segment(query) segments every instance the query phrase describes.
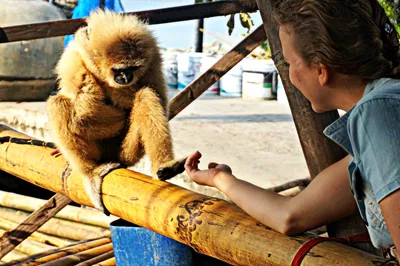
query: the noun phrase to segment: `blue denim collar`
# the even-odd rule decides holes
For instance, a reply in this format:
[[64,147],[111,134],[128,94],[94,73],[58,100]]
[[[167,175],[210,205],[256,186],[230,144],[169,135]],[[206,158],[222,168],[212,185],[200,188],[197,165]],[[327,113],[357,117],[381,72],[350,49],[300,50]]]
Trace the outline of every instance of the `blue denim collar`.
[[[348,119],[350,115],[354,108],[353,107],[341,117],[339,118],[328,126],[323,131],[324,135],[328,137],[345,150],[351,155],[353,156],[353,151],[350,140],[348,135],[347,124]],[[367,84],[367,85],[364,91],[363,97],[367,95],[368,93],[372,91],[377,83],[385,82],[386,79],[378,79],[380,80],[375,80]]]
[[352,109],[345,113],[343,116],[339,118],[324,129],[323,133],[329,138],[345,150],[350,154],[353,155],[353,152],[350,140],[348,135],[347,124],[348,118],[352,112],[353,108]]

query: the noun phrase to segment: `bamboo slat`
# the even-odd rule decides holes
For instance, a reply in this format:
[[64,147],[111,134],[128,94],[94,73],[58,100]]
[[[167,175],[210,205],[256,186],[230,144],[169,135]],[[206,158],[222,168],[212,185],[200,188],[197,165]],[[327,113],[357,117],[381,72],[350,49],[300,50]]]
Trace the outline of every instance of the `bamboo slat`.
[[111,243],[96,247],[74,254],[58,259],[40,265],[45,266],[60,266],[58,265],[69,266],[76,265],[76,264],[90,259],[112,251],[113,248]]
[[111,259],[114,257],[114,251],[112,250],[110,251],[93,258],[82,262],[78,264],[75,265],[78,266],[88,266],[103,262],[104,264],[104,261]]
[[3,265],[4,266],[9,266],[18,264],[19,265],[29,266],[40,265],[43,263],[49,262],[54,260],[60,258],[86,250],[103,245],[111,242],[111,239],[108,237],[103,237],[101,238],[81,241],[78,243],[65,247],[54,250],[51,250],[39,253],[32,256],[27,256],[27,257],[12,261]]
[[297,186],[292,188],[279,192],[280,195],[293,197],[297,195],[306,188],[303,186]]
[[[228,0],[215,2],[175,7],[128,13],[130,15],[136,15],[147,21],[150,24],[157,24],[175,22],[203,18],[208,17],[221,16],[243,12],[253,12],[257,11],[257,6],[254,0],[240,0],[236,1]],[[84,19],[71,19],[69,20],[56,21],[48,22],[38,23],[0,28],[0,43],[12,42],[26,40],[54,37],[72,34],[80,27],[86,24]]]
[[[301,145],[311,177],[312,179],[327,167],[348,155],[342,148],[329,139],[324,136],[323,131],[326,127],[340,117],[336,110],[322,113],[315,113],[312,109],[310,103],[290,81],[289,74],[289,68],[284,59],[279,35],[278,26],[273,21],[271,16],[273,6],[280,0],[256,0],[259,8],[267,36],[270,41],[269,43],[271,50],[272,57],[279,72],[288,100]],[[337,236],[342,237],[367,232],[367,230],[359,214],[356,214],[351,217],[327,226],[329,235],[333,237]],[[372,245],[367,244],[358,245],[356,246],[372,253],[374,250]]]
[[[31,239],[25,239],[25,240],[14,248],[16,250],[29,255],[32,255],[36,253],[43,252],[48,250],[52,250],[56,248],[56,247],[42,243],[35,241]],[[4,230],[0,229],[0,234],[5,234],[5,236],[7,232]]]
[[[80,240],[94,238],[104,236],[109,234],[109,230],[99,227],[89,225],[81,224],[74,222],[60,219],[56,218],[51,218],[48,222],[38,229],[39,232],[70,239],[75,240]],[[2,207],[0,207],[0,217],[5,217],[9,220],[15,223],[21,223],[28,217],[29,213],[23,211]]]
[[72,201],[67,197],[61,194],[57,194],[52,197],[43,205],[38,209],[32,213],[20,224],[15,228],[10,231],[5,235],[1,237],[0,242],[0,246],[2,247],[0,251],[0,258],[4,257],[8,253],[28,237],[50,219],[60,210],[70,203]]
[[274,187],[266,188],[266,190],[278,193],[286,190],[292,188],[300,186],[305,187],[309,184],[311,180],[307,178],[303,179],[301,179],[290,181],[281,185],[276,186]]
[[94,265],[96,266],[114,266],[116,265],[116,261],[114,256],[113,258],[111,258],[97,264]]
[[[27,256],[28,255],[19,251],[14,250],[10,252],[5,256],[1,259],[1,262],[8,262],[22,258]],[[3,265],[3,263],[0,263],[0,265]]]
[[[118,218],[110,216],[105,215],[100,211],[83,208],[72,206],[66,206],[59,212],[55,216],[55,217],[76,222],[98,226],[106,228],[109,228],[109,224]],[[41,206],[47,201],[40,199],[26,196],[14,193],[2,191],[0,189],[0,206],[22,210],[32,212],[36,210]]]
[[[57,237],[38,232],[35,232],[31,234],[30,238],[34,240],[35,241],[40,242],[46,244],[53,245],[59,247],[65,246],[74,243],[74,241]],[[7,220],[2,218],[0,218],[0,228],[5,229],[3,230],[9,231],[18,226],[18,224]]]
[[[167,182],[152,179],[148,176],[125,169],[118,169],[113,171],[104,178],[102,190],[104,204],[111,213],[126,220],[149,229],[193,247],[197,252],[211,256],[235,265],[290,265],[292,259],[299,248],[310,236],[304,235],[289,237],[280,234],[261,224],[246,214],[236,206],[220,199],[205,196],[185,189]],[[43,147],[7,143],[0,146],[0,169],[55,192],[64,194],[76,202],[85,205],[91,206],[90,201],[84,190],[82,178],[73,171],[65,171],[67,163],[62,156],[55,158],[50,155],[51,149]],[[302,265],[324,266],[328,265],[388,265],[388,259],[375,256],[338,243],[330,242],[323,242],[314,247],[304,260]],[[27,136],[4,127],[0,127],[0,136],[9,136],[27,138]]]

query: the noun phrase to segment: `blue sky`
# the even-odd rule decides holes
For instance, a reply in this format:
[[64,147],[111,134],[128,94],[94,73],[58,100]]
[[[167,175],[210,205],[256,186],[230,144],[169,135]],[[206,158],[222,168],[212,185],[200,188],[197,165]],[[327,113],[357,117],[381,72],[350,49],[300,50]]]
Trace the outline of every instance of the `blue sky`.
[[[183,21],[185,22],[180,22],[149,26],[154,32],[158,39],[160,46],[166,48],[187,48],[191,46],[193,47],[194,37],[195,21]],[[226,40],[234,45],[242,39],[241,34],[245,33],[248,31],[242,27],[239,20],[238,15],[236,15],[235,28],[231,36],[229,36],[226,24],[228,20],[228,16],[209,18],[205,19],[204,26],[205,30]],[[162,0],[164,1],[156,0],[121,0],[126,12],[138,11],[163,8],[193,4],[195,0]],[[259,13],[250,13],[254,23],[253,30],[262,23]],[[216,39],[204,33],[204,44],[213,42]],[[223,46],[229,50],[230,49],[230,45]]]

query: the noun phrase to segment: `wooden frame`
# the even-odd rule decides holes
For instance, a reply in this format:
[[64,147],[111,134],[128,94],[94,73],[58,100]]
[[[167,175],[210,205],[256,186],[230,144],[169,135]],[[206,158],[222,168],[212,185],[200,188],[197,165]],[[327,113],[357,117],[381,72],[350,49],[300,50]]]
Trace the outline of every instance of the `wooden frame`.
[[[275,0],[245,0],[217,2],[130,13],[138,15],[152,24],[167,23],[237,13],[241,11],[248,12],[256,11],[260,7],[264,25],[258,28],[207,71],[194,81],[183,91],[170,101],[170,120],[198,97],[212,84],[265,40],[269,36],[273,59],[280,73],[289,102],[306,161],[312,178],[325,168],[345,156],[345,152],[335,144],[323,136],[322,132],[325,127],[339,117],[336,111],[329,112],[322,114],[317,114],[312,111],[309,103],[289,81],[287,66],[282,56],[281,48],[278,36],[277,26],[272,23],[270,16],[271,7]],[[104,200],[107,208],[111,207],[111,212],[121,217],[190,245],[202,253],[210,255],[230,263],[239,264],[244,263],[254,265],[287,265],[288,258],[274,249],[274,255],[265,257],[265,250],[258,254],[252,254],[252,249],[244,244],[238,242],[238,248],[231,250],[234,254],[221,252],[219,244],[215,245],[206,241],[207,249],[203,248],[193,242],[192,236],[188,235],[183,239],[177,234],[173,232],[165,225],[154,223],[148,223],[138,217],[141,215],[139,210],[134,211],[139,216],[133,217],[117,209],[116,205],[125,203],[105,196]],[[0,28],[0,43],[60,36],[72,33],[85,23],[83,19],[68,20]],[[78,178],[73,176],[74,191],[64,191],[64,184],[59,188],[54,183],[46,185],[46,180],[38,180],[20,173],[26,173],[27,169],[20,165],[18,169],[5,165],[0,165],[0,169],[8,172],[57,192],[64,194],[83,204],[90,204],[79,185]],[[267,229],[226,203],[217,203],[221,208],[232,211],[235,215],[231,218],[239,220],[244,219],[244,223],[255,228],[255,235],[251,234],[246,238],[256,246],[268,248],[263,241],[269,242],[268,237],[279,238],[278,242],[283,243],[288,239],[283,236],[276,236],[277,233],[266,234]],[[366,230],[357,215],[348,222],[328,225],[328,231],[331,236],[349,235]],[[388,261],[368,254],[360,256],[349,248],[344,250],[356,256],[351,261],[352,265],[369,265],[368,262],[384,263]],[[109,178],[117,179],[129,175],[133,181],[124,178],[124,182],[144,182],[141,175],[124,172],[118,170],[109,174],[105,180]],[[304,262],[309,261],[314,265],[329,265],[330,261],[334,263],[338,261],[328,253],[324,253],[323,257],[328,260],[315,261],[312,256],[307,256]],[[341,249],[334,244],[326,244],[322,243],[316,248],[316,252],[326,249],[330,246]],[[39,147],[21,147],[25,152],[32,149],[39,152],[47,148]],[[183,192],[173,187],[169,189],[179,191],[189,198],[198,199],[198,195],[194,196],[188,192]],[[299,247],[291,245],[283,247],[291,254]],[[205,229],[199,231],[206,236],[212,227],[196,225]],[[145,181],[153,186],[165,186],[155,181]],[[105,190],[113,191],[111,183],[106,181]],[[305,237],[293,238],[300,243],[304,242]],[[149,189],[156,196],[162,192],[156,190],[152,191],[151,185]],[[11,150],[18,149],[14,144],[10,144]],[[4,154],[0,153],[0,161],[4,160]],[[54,169],[53,174],[60,172],[60,169]],[[205,219],[209,224],[213,220],[210,215],[210,220]],[[266,236],[260,239],[259,234]],[[222,218],[221,222],[228,222]],[[236,227],[232,227],[232,234]],[[355,259],[360,257],[360,262]]]

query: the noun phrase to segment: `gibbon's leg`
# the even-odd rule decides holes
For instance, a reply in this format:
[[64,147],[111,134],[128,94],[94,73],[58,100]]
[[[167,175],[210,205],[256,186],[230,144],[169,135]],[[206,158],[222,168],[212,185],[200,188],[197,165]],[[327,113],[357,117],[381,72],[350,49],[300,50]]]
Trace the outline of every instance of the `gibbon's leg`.
[[[176,162],[174,159],[172,141],[169,130],[168,121],[166,116],[164,107],[161,104],[159,96],[151,89],[146,86],[136,93],[134,101],[133,110],[131,114],[131,124],[135,129],[132,131],[137,134],[131,134],[131,130],[127,135],[126,138],[131,139],[124,142],[132,142],[140,140],[143,145],[145,152],[149,156],[152,163],[152,176],[160,179],[165,180],[174,176],[179,173],[178,170],[183,172],[184,168],[176,167]],[[159,173],[165,173],[159,177],[158,173],[160,168],[167,168]]]
[[[109,135],[108,129],[111,128],[112,135],[120,131],[119,127],[124,126],[125,120],[121,125],[115,126],[118,128],[112,128],[108,126],[111,122],[107,116],[103,121],[92,112],[91,116],[79,112],[75,109],[82,106],[81,99],[77,100],[73,102],[67,98],[60,95],[57,95],[49,99],[47,110],[55,141],[59,149],[69,163],[72,169],[81,173],[83,177],[85,190],[95,208],[107,213],[102,201],[101,194],[101,187],[104,176],[114,169],[121,167],[119,163],[115,163],[101,164],[103,154],[96,140],[97,137]],[[100,104],[98,111],[102,114],[107,114]],[[89,122],[93,122],[92,126]]]
[[108,215],[109,214],[104,205],[102,199],[102,182],[104,177],[113,170],[122,167],[120,163],[114,162],[100,164],[102,153],[98,144],[92,141],[88,142],[82,139],[76,137],[73,141],[63,144],[60,149],[72,168],[81,174],[84,182],[83,182],[85,191],[94,207]]

